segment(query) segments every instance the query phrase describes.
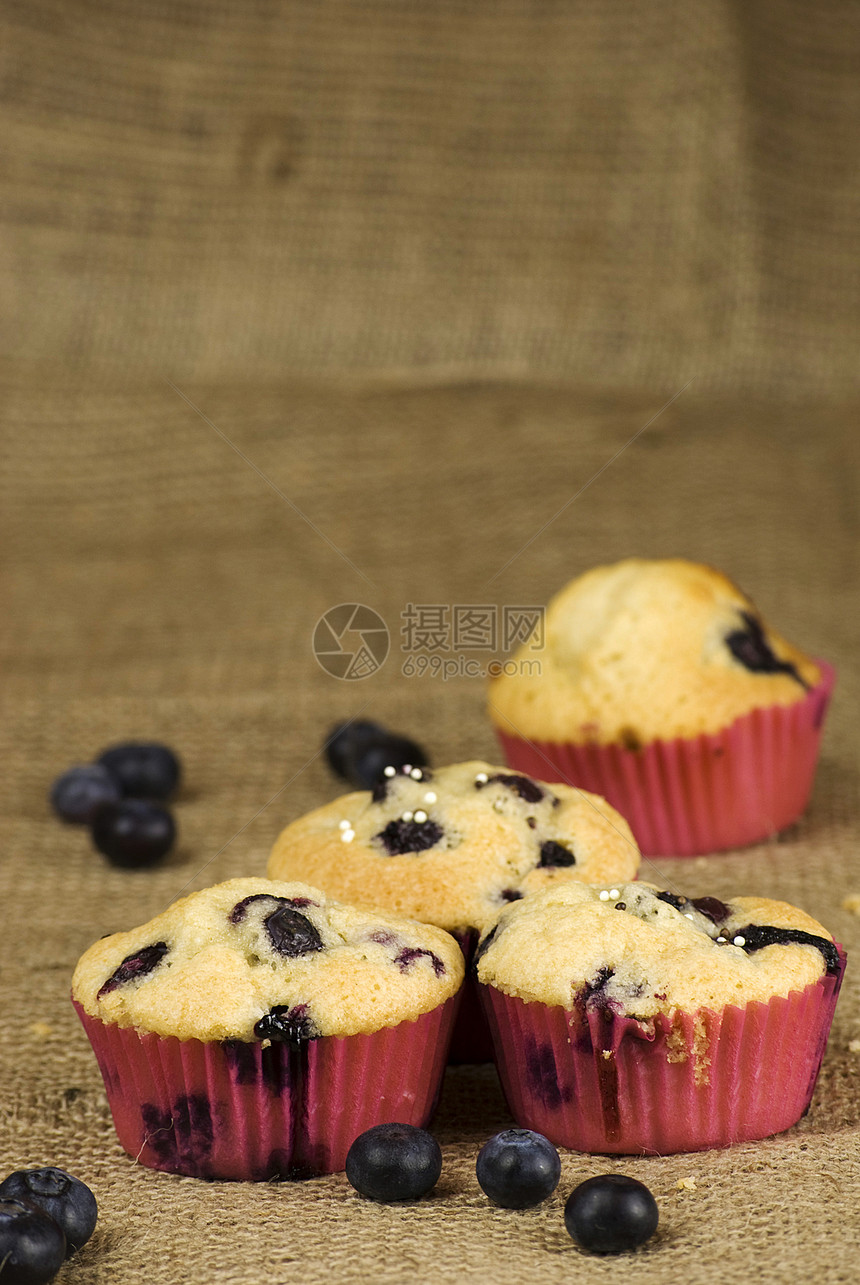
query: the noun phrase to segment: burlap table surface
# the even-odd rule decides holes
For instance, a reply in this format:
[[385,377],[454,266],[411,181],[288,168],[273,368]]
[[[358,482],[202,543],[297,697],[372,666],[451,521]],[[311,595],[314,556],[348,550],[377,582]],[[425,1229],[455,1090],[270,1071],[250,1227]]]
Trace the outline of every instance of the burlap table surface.
[[860,304],[856,245],[860,192],[856,170],[860,20],[854,0],[703,0],[700,4],[572,0],[361,0],[141,0],[8,0],[2,11],[5,234],[0,261],[10,325],[3,351],[16,360],[97,371],[147,367],[188,377],[281,378],[285,371],[382,369],[491,377],[604,378],[615,387],[663,379],[676,388],[692,376],[774,385],[853,382]]
[[[3,1167],[57,1162],[91,1183],[101,1203],[99,1230],[62,1282],[459,1282],[465,1273],[492,1282],[785,1280],[824,1271],[834,1283],[857,1280],[860,984],[850,967],[811,1113],[785,1136],[717,1153],[626,1161],[564,1154],[560,1192],[544,1207],[518,1214],[491,1208],[473,1179],[478,1146],[509,1119],[491,1068],[449,1071],[436,1125],[446,1164],[432,1197],[402,1209],[363,1202],[340,1175],[303,1184],[229,1185],[154,1174],[125,1157],[115,1140],[98,1071],[67,998],[74,961],[98,935],[144,921],[182,892],[241,873],[261,873],[278,827],[340,791],[317,752],[333,721],[368,714],[422,739],[437,762],[495,753],[481,677],[407,677],[400,630],[407,604],[535,604],[590,564],[632,554],[701,557],[733,573],[786,635],[839,668],[812,807],[789,833],[741,854],[648,864],[642,873],[698,894],[769,893],[803,904],[857,954],[860,922],[841,902],[860,890],[857,636],[857,179],[852,166],[859,12],[848,2],[701,5],[408,3],[66,4],[42,2],[5,6],[3,318],[3,703],[0,1123]],[[185,759],[178,848],[161,869],[128,874],[108,868],[82,833],[51,818],[45,794],[56,773],[124,736],[162,737]],[[604,1261],[580,1254],[562,1228],[562,1200],[580,1179],[609,1169],[630,1172],[652,1186],[662,1209],[659,1235],[636,1257]],[[379,610],[391,630],[392,651],[380,671],[358,683],[324,674],[310,650],[313,624],[333,604],[360,601]]]
[[[117,392],[54,388],[10,396],[8,449],[16,482],[6,493],[4,546],[15,553],[5,616],[3,760],[2,1118],[4,1166],[55,1161],[90,1181],[101,1202],[101,1229],[64,1278],[70,1281],[441,1280],[615,1280],[711,1282],[715,1271],[776,1282],[825,1262],[832,1280],[856,1278],[860,1056],[848,1046],[860,1036],[860,987],[850,966],[813,1110],[785,1136],[719,1153],[627,1161],[564,1155],[562,1187],[547,1206],[517,1215],[491,1208],[475,1184],[474,1161],[481,1142],[509,1120],[491,1069],[450,1071],[435,1128],[446,1156],[442,1179],[432,1198],[404,1208],[375,1206],[356,1197],[342,1175],[298,1185],[213,1184],[148,1172],[123,1155],[115,1141],[97,1068],[68,1001],[69,975],[81,950],[103,933],[145,921],[181,892],[241,873],[262,873],[271,841],[283,823],[340,792],[318,753],[324,734],[337,719],[364,712],[420,738],[438,762],[495,754],[480,677],[407,678],[399,631],[405,604],[542,602],[568,576],[600,559],[681,552],[729,568],[789,635],[840,668],[813,806],[789,834],[741,854],[648,863],[643,873],[694,893],[763,892],[800,903],[856,948],[860,920],[840,908],[845,895],[859,891],[856,684],[852,648],[857,622],[852,406],[680,398],[494,580],[493,576],[655,411],[663,393],[596,396],[507,386],[416,391],[191,387],[188,394],[245,454],[241,459],[171,388],[142,386]],[[175,807],[182,840],[162,869],[130,873],[108,869],[82,833],[51,818],[45,792],[58,771],[127,735],[163,737],[183,754],[187,780]],[[605,1262],[581,1257],[562,1229],[562,1199],[579,1179],[609,1169],[631,1172],[652,1186],[663,1210],[660,1235],[636,1260]],[[324,674],[311,651],[312,626],[327,607],[354,599],[374,606],[390,624],[393,651],[376,675],[349,683]],[[277,495],[245,460],[252,460],[292,503]]]

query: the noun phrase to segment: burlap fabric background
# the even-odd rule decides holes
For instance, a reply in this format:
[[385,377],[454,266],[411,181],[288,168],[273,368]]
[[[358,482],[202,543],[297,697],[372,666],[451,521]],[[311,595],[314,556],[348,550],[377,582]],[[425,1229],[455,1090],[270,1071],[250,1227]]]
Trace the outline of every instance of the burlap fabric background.
[[[395,0],[145,4],[11,3],[4,7],[4,388],[2,825],[2,1167],[55,1162],[89,1180],[102,1203],[99,1230],[62,1282],[458,1282],[715,1281],[857,1280],[859,1181],[860,921],[840,907],[860,886],[857,703],[857,338],[856,5],[841,3],[610,4]],[[478,1146],[508,1119],[492,1070],[450,1072],[436,1126],[446,1163],[437,1192],[414,1207],[379,1207],[358,1199],[342,1175],[301,1185],[212,1185],[141,1170],[116,1145],[96,1066],[66,998],[74,960],[96,936],[146,920],[184,890],[262,868],[279,826],[339,791],[316,752],[333,721],[363,711],[419,737],[438,761],[495,753],[479,678],[407,678],[398,635],[406,603],[538,603],[587,565],[633,553],[701,557],[730,570],[788,636],[840,667],[813,805],[793,831],[744,853],[645,868],[691,893],[768,892],[803,904],[855,952],[811,1113],[786,1136],[720,1153],[623,1162],[565,1154],[560,1192],[547,1206],[517,1215],[490,1208],[473,1179]],[[152,735],[174,743],[186,761],[178,851],[156,872],[115,872],[47,811],[46,790],[55,774],[117,738]],[[562,1200],[577,1181],[610,1168],[648,1181],[662,1206],[659,1236],[636,1257],[605,1261],[581,1256],[562,1229]],[[318,615],[340,601],[367,601],[389,621],[393,649],[383,669],[364,682],[339,682],[318,668],[309,643]]]

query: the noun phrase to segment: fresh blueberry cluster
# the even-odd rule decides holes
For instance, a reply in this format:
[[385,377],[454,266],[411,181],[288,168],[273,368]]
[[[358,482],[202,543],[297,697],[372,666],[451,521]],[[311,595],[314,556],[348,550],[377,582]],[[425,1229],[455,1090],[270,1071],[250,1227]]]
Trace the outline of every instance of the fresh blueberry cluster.
[[420,745],[410,739],[391,732],[371,720],[354,720],[334,726],[324,744],[325,755],[333,772],[356,788],[363,790],[372,789],[384,780],[386,766],[401,770],[404,766],[421,767],[428,766],[429,758]]
[[[430,1192],[441,1176],[442,1156],[438,1143],[427,1131],[409,1125],[392,1122],[369,1129],[355,1140],[346,1159],[346,1177],[359,1194],[381,1203],[415,1200]],[[645,1184],[619,1173],[590,1178],[575,1188],[565,1203],[564,1219],[567,1232],[582,1250],[609,1255],[636,1250],[656,1232],[659,1216],[656,1201]],[[544,1136],[528,1129],[510,1128],[495,1135],[482,1147],[476,1162],[476,1180],[491,1202],[503,1208],[521,1210],[536,1206],[552,1196],[561,1177],[561,1160],[554,1145]]]
[[3,1282],[9,1285],[42,1285],[53,1278],[65,1260],[88,1241],[96,1225],[98,1209],[94,1194],[82,1181],[54,1167],[14,1171],[0,1185],[0,1262]]
[[115,866],[129,869],[150,866],[163,858],[175,843],[176,822],[169,810],[161,804],[175,792],[181,775],[180,763],[175,753],[165,745],[153,742],[133,742],[116,745],[102,752],[94,763],[70,768],[55,781],[49,799],[56,814],[67,823],[90,825],[95,847]]

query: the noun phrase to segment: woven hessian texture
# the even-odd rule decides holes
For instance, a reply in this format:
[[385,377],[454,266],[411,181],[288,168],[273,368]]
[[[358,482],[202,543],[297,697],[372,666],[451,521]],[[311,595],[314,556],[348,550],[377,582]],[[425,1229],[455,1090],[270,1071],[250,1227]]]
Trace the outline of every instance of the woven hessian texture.
[[0,21],[7,64],[3,94],[4,170],[11,185],[4,206],[3,290],[15,325],[3,347],[18,361],[60,361],[93,372],[143,366],[185,377],[280,377],[286,372],[380,369],[456,375],[561,377],[629,385],[664,379],[676,388],[692,376],[723,382],[845,381],[853,373],[858,327],[856,121],[860,107],[860,20],[854,0],[670,3],[572,0],[362,0],[161,1],[8,0]]
[[[857,952],[860,920],[840,908],[845,895],[860,891],[857,814],[856,537],[852,433],[859,406],[679,399],[495,581],[487,582],[658,408],[660,395],[592,397],[511,387],[339,393],[294,386],[264,393],[201,386],[188,391],[209,417],[373,583],[366,582],[172,390],[143,385],[110,394],[55,388],[11,396],[6,413],[10,474],[3,545],[17,554],[9,581],[2,720],[5,932],[0,943],[4,1165],[59,1162],[93,1183],[102,1204],[101,1230],[66,1278],[69,1282],[462,1281],[464,1273],[499,1282],[685,1279],[696,1285],[749,1273],[771,1285],[827,1262],[829,1279],[850,1282],[860,1184],[857,1160],[860,1090],[860,986],[850,963],[824,1070],[809,1116],[785,1137],[720,1153],[629,1162],[564,1155],[562,1194],[583,1177],[609,1169],[631,1172],[652,1186],[663,1209],[661,1235],[636,1261],[599,1262],[582,1258],[563,1232],[561,1194],[545,1207],[518,1215],[491,1209],[473,1180],[476,1150],[507,1118],[492,1071],[450,1072],[437,1125],[446,1163],[437,1193],[417,1206],[390,1208],[363,1203],[340,1176],[296,1186],[230,1186],[154,1174],[123,1156],[114,1137],[98,1072],[66,996],[76,957],[100,934],[145,921],[182,891],[242,873],[262,873],[271,841],[282,824],[339,792],[316,751],[332,722],[363,711],[420,738],[438,761],[496,754],[479,678],[405,678],[398,634],[405,603],[540,602],[569,576],[598,559],[683,552],[730,569],[791,638],[836,662],[839,678],[812,807],[790,834],[740,854],[646,865],[645,874],[692,893],[768,893],[802,904]],[[132,874],[108,869],[79,830],[63,827],[47,812],[46,787],[62,768],[127,735],[162,737],[182,751],[188,778],[176,807],[182,841],[163,869]],[[342,682],[322,672],[311,651],[312,626],[328,606],[357,599],[375,606],[390,624],[393,650],[381,671],[364,681]],[[697,1190],[677,1190],[678,1180],[693,1177]]]
[[[860,920],[841,906],[860,886],[858,735],[857,305],[855,244],[860,195],[854,158],[860,16],[852,3],[633,4],[258,0],[245,4],[11,1],[3,10],[2,456],[0,544],[4,554],[0,905],[0,1155],[3,1169],[55,1162],[92,1184],[102,1207],[97,1235],[58,1279],[64,1285],[435,1283],[664,1285],[857,1279],[860,1185]],[[810,1114],[785,1136],[719,1153],[627,1160],[563,1154],[560,1192],[543,1207],[517,1214],[490,1207],[473,1178],[478,1147],[509,1120],[492,1068],[449,1071],[435,1128],[444,1152],[443,1178],[431,1198],[401,1208],[362,1201],[341,1175],[300,1184],[210,1184],[144,1170],[118,1148],[94,1058],[67,998],[74,961],[97,936],[146,921],[181,893],[237,874],[260,873],[279,827],[340,791],[317,752],[333,722],[367,714],[421,739],[437,762],[496,754],[480,676],[407,677],[400,629],[406,604],[539,604],[581,569],[630,554],[692,556],[728,570],[790,639],[837,665],[838,681],[811,808],[786,835],[738,854],[646,864],[642,874],[691,894],[765,893],[802,904],[849,947],[849,969]],[[58,772],[127,736],[164,738],[184,756],[178,847],[160,870],[109,869],[82,833],[51,817],[45,794]],[[585,1257],[563,1231],[563,1199],[579,1180],[611,1170],[647,1181],[662,1208],[658,1237],[633,1259]],[[319,668],[310,645],[316,619],[340,602],[367,602],[387,620],[393,647],[382,669],[363,681],[341,682]]]

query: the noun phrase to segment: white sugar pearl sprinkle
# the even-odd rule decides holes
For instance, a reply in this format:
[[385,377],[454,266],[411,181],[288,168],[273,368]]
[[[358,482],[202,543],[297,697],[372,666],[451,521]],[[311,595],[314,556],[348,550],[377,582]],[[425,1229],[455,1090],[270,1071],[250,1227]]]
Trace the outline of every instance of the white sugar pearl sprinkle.
[[424,810],[419,810],[414,813],[414,820],[418,823],[424,823],[427,819],[427,814]]
[[691,913],[685,913],[684,916],[690,920],[694,920],[694,915]]
[[431,804],[437,802],[437,796],[435,792],[431,791],[424,794],[424,802]]
[[355,835],[354,830],[350,829],[346,829],[341,832],[341,837],[342,841],[346,842],[350,842],[354,839]]
[[[610,898],[610,892],[606,890],[601,890],[599,894],[599,899],[602,901],[608,901]],[[618,896],[617,892],[615,895]]]
[[608,895],[610,899],[617,899],[620,895],[620,890],[616,888],[611,888]]
[[717,944],[726,944],[727,940],[724,936],[719,936],[715,939]]
[[416,780],[422,780],[423,774],[420,768],[412,768],[409,774],[412,778]]
[[351,828],[351,823],[347,820],[341,820],[339,823],[339,829],[343,831]]
[[396,774],[396,770],[393,766],[389,765],[384,768],[383,775],[388,778],[393,778]]
[[401,772],[406,775],[411,775],[413,769],[411,764],[404,764],[401,769]]
[[746,944],[745,937],[738,935],[733,938],[733,942],[732,944],[738,947],[742,947]]
[[488,774],[481,772],[475,775],[475,782],[481,784],[486,784],[489,779]]
[[413,820],[413,815],[412,811],[407,811],[402,814],[402,820],[408,822]]

